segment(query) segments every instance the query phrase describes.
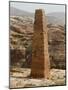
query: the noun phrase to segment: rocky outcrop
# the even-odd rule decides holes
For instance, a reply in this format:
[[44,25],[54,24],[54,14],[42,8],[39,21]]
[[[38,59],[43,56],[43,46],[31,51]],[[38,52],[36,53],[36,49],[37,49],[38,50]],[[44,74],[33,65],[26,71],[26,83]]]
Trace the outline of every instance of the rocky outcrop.
[[[31,18],[27,17],[23,17],[13,16],[14,17],[10,17],[10,61],[11,65],[16,65],[17,67],[17,65],[21,67],[27,67],[28,66],[29,67],[30,66],[31,56],[31,44],[33,32],[33,24],[32,26],[33,20]],[[27,59],[27,63],[26,61]]]
[[49,38],[49,49],[51,64],[52,69],[53,67],[56,68],[60,68],[65,69],[66,68],[65,63],[66,62],[65,57],[65,28],[62,26],[58,25],[56,26],[52,25],[49,27],[48,25],[49,29],[48,30],[49,34],[48,32],[49,36],[48,34]]
[[[26,17],[22,16],[24,17],[17,16],[13,16],[11,17],[10,18],[10,50],[11,48],[10,53],[16,50],[17,51],[20,50],[20,54],[19,52],[18,55],[15,51],[15,54],[14,55],[10,54],[11,58],[9,59],[13,62],[14,59],[17,54],[17,57],[18,59],[19,54],[24,55],[22,52],[24,52],[24,47],[25,49],[26,56],[24,62],[25,60],[25,64],[27,62],[26,68],[28,64],[28,67],[30,67],[31,61],[30,63],[31,59],[32,46],[31,48],[32,44],[31,46],[33,33],[34,32],[33,29],[33,24],[34,22],[32,18],[30,17]],[[59,25],[55,25],[49,24],[47,25],[48,29],[48,34],[49,38],[48,36],[49,51],[50,58],[51,68],[60,68],[64,69],[66,68],[65,63],[66,59],[65,61],[65,26]],[[20,57],[17,61],[20,62]],[[20,64],[20,66],[22,62],[23,63],[22,61]],[[18,62],[14,62],[16,63]],[[23,68],[23,65],[22,66]]]

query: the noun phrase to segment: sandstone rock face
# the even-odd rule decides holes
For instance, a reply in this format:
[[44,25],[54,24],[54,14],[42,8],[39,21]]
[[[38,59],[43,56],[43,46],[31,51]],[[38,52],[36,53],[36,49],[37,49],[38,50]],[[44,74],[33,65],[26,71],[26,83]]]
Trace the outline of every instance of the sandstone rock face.
[[33,23],[32,25],[33,21],[30,17],[24,17],[26,16],[21,17],[17,16],[13,16],[11,17],[10,18],[10,63],[13,67],[14,65],[17,66],[24,67],[28,67],[31,65],[27,63],[29,63],[29,61],[31,61],[30,57],[31,59],[31,50],[30,52],[31,48],[31,44],[33,32]]
[[47,23],[45,19],[44,11],[40,9],[38,9],[37,11],[36,9],[35,15],[34,30],[34,32],[32,44],[32,57],[31,72],[31,76],[34,78],[49,78],[49,72],[50,64],[49,59],[48,46],[48,42],[47,27]]
[[51,68],[54,68],[65,69],[66,67],[65,63],[66,65],[65,53],[65,44],[66,46],[65,41],[65,30],[64,26],[58,25],[55,26],[51,24],[50,28],[49,26],[48,29],[48,34],[49,44],[49,48],[50,58]]

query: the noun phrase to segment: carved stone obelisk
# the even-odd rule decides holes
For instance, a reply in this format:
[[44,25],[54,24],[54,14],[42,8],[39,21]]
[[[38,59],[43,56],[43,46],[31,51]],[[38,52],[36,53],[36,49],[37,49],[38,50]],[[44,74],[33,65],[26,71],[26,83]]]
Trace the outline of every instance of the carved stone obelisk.
[[37,9],[35,13],[35,17],[34,28],[34,32],[32,44],[32,57],[31,72],[31,76],[34,78],[49,78],[50,63],[49,59],[48,46],[48,40],[47,27],[47,23],[45,15],[43,10],[41,9]]

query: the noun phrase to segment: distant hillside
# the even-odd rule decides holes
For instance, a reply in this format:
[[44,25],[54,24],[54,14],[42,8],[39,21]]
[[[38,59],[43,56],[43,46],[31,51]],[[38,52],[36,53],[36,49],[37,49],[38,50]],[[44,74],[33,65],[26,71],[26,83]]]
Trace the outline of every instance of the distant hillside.
[[28,16],[33,17],[33,14],[29,12],[22,10],[12,7],[10,7],[10,16]]
[[[48,23],[61,25],[65,25],[65,13],[63,12],[54,12],[47,14],[47,17]],[[24,16],[33,17],[34,19],[34,13],[32,13],[25,11],[17,9],[13,7],[10,7],[10,16]]]
[[55,12],[47,14],[48,18],[48,22],[54,24],[60,24],[64,25],[65,23],[65,13],[61,12]]

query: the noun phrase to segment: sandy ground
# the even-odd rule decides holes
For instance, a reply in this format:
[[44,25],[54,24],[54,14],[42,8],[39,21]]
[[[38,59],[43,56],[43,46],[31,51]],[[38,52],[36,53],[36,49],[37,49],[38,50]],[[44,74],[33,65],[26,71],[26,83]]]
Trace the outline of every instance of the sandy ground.
[[42,79],[44,78],[38,79],[34,79],[30,77],[29,76],[31,72],[31,69],[25,68],[12,68],[10,74],[10,88],[18,88],[27,87],[31,87],[44,86],[50,86],[61,85],[65,85],[65,76],[66,78],[65,74],[65,70],[57,69],[51,69],[50,74],[50,79]]

